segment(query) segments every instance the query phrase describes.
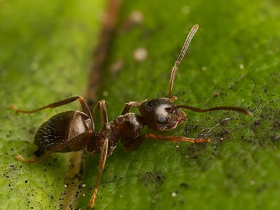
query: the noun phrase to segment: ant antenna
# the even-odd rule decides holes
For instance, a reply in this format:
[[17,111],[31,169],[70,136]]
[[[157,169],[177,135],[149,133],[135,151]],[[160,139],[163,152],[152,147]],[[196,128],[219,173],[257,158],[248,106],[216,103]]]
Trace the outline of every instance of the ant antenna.
[[223,106],[219,107],[214,107],[207,109],[202,109],[198,108],[185,105],[178,105],[174,107],[177,108],[183,108],[196,112],[207,112],[219,110],[229,110],[239,112],[245,114],[249,116],[253,116],[253,114],[249,111],[245,109],[238,107],[227,107]]
[[187,50],[192,39],[199,27],[199,25],[197,24],[193,26],[186,39],[180,54],[175,62],[174,67],[172,68],[170,80],[169,94],[169,98],[171,98],[172,91],[173,87],[174,80],[176,71],[177,71],[178,67],[184,56]]

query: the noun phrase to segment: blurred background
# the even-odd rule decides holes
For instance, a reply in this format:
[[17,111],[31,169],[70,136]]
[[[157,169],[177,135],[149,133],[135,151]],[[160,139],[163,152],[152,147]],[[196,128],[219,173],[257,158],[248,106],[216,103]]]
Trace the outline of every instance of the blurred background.
[[[197,113],[187,112],[187,120],[169,135],[182,135],[194,138],[206,136],[213,140],[208,144],[192,145],[184,143],[176,144],[151,140],[146,140],[137,151],[129,153],[124,151],[121,144],[108,159],[101,179],[99,193],[96,202],[96,209],[274,209],[278,209],[280,188],[279,115],[280,3],[275,0],[236,0],[188,1],[184,0],[170,1],[123,1],[114,17],[116,22],[111,37],[105,62],[98,81],[97,99],[105,99],[110,121],[120,114],[125,102],[143,100],[148,98],[163,97],[168,95],[170,71],[192,26],[196,23],[200,26],[176,75],[173,92],[178,98],[178,104],[185,104],[202,108],[217,106],[238,106],[248,109],[254,113],[253,118],[230,112]],[[21,109],[33,109],[72,96],[79,95],[87,97],[90,77],[95,65],[96,47],[100,45],[100,34],[104,25],[107,9],[112,2],[103,0],[85,1],[36,1],[0,0],[0,7],[0,126],[0,184],[1,188],[0,201],[3,209],[85,209],[91,196],[97,173],[99,157],[78,153],[81,157],[79,172],[73,172],[73,163],[76,156],[71,154],[55,154],[38,164],[24,164],[14,158],[18,154],[31,159],[36,148],[33,142],[33,136],[40,125],[51,116],[62,111],[81,108],[78,103],[30,115],[16,114],[8,108],[12,103]],[[76,178],[72,193],[68,190],[72,176]],[[100,129],[97,117],[96,129]]]

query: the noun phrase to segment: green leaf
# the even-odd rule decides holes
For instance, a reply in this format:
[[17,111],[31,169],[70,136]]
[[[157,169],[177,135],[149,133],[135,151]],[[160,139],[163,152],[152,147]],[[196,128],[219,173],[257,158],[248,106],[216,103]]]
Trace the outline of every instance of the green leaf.
[[[148,139],[134,152],[128,153],[124,151],[121,144],[107,160],[101,179],[95,209],[273,209],[277,209],[280,185],[279,176],[279,91],[280,78],[279,69],[280,24],[279,17],[279,3],[275,1],[256,1],[242,0],[230,1],[214,0],[209,2],[201,1],[125,1],[120,12],[118,29],[111,47],[106,68],[102,73],[102,88],[99,95],[100,100],[105,98],[110,121],[120,114],[125,102],[142,100],[149,98],[167,96],[168,92],[170,71],[180,51],[187,34],[194,24],[199,24],[200,28],[193,40],[176,76],[173,93],[179,97],[176,103],[205,108],[217,106],[241,106],[252,111],[255,115],[251,117],[236,113],[223,111],[210,113],[200,113],[186,112],[188,120],[168,135],[182,135],[196,138],[202,135],[212,138],[210,144],[197,144],[160,142]],[[31,109],[75,95],[83,95],[86,90],[88,72],[92,48],[96,43],[103,5],[102,1],[66,1],[48,2],[42,1],[2,1],[0,9],[0,95],[2,99],[0,115],[1,122],[0,135],[1,174],[0,183],[1,188],[0,201],[3,209],[59,209],[63,203],[65,188],[71,168],[69,160],[71,154],[55,154],[38,164],[24,164],[14,158],[19,153],[26,158],[30,158],[36,149],[32,142],[35,131],[46,119],[62,110],[79,107],[78,103],[50,111],[45,111],[31,115],[17,114],[7,108],[14,103],[18,108]],[[82,179],[80,183],[79,200],[75,203],[75,208],[85,209],[92,194],[96,178],[99,156],[86,155]],[[135,10],[140,11],[144,17],[143,23],[127,28],[129,16]],[[137,62],[133,56],[134,51],[141,47],[147,48],[148,58],[142,62]],[[111,64],[123,60],[123,67],[116,73],[111,72]]]

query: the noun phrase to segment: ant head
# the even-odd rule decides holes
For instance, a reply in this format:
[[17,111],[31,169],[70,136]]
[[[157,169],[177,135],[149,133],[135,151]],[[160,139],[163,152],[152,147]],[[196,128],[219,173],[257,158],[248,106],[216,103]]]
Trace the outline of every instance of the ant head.
[[177,127],[178,124],[186,120],[185,113],[181,110],[180,109],[175,107],[175,106],[169,98],[159,98],[155,99],[152,99],[146,100],[140,105],[139,110],[144,119],[145,124],[151,129],[161,131],[166,131],[171,130]]

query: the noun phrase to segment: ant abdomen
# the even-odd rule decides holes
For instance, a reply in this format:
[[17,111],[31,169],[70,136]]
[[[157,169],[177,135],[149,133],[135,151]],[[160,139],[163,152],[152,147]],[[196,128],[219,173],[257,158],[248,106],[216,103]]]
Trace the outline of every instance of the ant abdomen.
[[38,146],[38,150],[34,154],[39,157],[47,153],[58,152],[66,152],[77,151],[85,148],[87,144],[88,140],[84,140],[86,136],[83,134],[90,129],[89,128],[91,123],[88,119],[90,118],[84,113],[79,111],[68,111],[55,115],[41,125],[35,135],[34,143]]

